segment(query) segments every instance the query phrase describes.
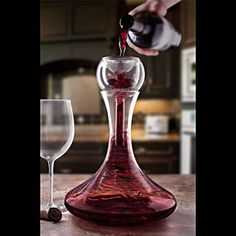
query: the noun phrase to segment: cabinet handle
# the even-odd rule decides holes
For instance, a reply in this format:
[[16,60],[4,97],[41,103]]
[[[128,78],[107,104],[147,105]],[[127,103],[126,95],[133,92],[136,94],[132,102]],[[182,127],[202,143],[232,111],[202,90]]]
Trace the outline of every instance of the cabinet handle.
[[141,155],[139,154],[144,154],[148,151],[143,147],[139,147],[141,148],[137,148],[134,152],[135,152],[135,154]]
[[67,174],[71,173],[72,171],[72,170],[68,168],[64,168],[60,170],[60,173]]
[[148,150],[142,147],[137,149],[133,152],[137,155],[144,155],[142,154],[149,155],[172,155],[173,153],[173,149],[174,148],[170,147],[166,150]]
[[87,155],[98,155],[98,154],[100,155],[104,153],[104,151],[101,147],[100,149],[92,150],[84,150],[86,149],[82,150],[77,149],[79,150],[74,150],[72,151],[71,149],[70,153],[72,154]]

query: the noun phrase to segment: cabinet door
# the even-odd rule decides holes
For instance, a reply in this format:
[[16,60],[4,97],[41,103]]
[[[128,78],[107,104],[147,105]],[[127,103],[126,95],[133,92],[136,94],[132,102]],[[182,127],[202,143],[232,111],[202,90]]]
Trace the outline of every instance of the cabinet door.
[[[101,165],[105,157],[106,152],[107,148],[107,144],[103,143],[83,142],[80,143],[74,142],[70,148],[61,159],[60,157],[56,162],[55,169],[55,173],[95,173]],[[41,158],[40,167],[41,174],[42,173],[47,173],[48,170],[46,161]]]
[[95,1],[91,2],[91,1],[85,2],[87,1],[83,1],[73,4],[72,2],[71,11],[71,36],[85,37],[89,38],[98,37],[108,37],[116,33],[116,24],[118,27],[116,12],[116,1]]
[[50,43],[41,44],[41,53],[40,57],[41,61],[41,65],[45,63],[51,62],[53,61],[67,59],[83,59],[95,61],[99,62],[101,59],[101,57],[106,56],[112,54],[114,50],[110,49],[110,45],[108,41],[104,40],[92,40],[94,41],[82,42],[55,43],[49,44]]
[[110,1],[103,0],[97,1],[61,1],[57,0],[57,1],[46,2],[42,2],[40,11],[41,37],[42,42],[43,41],[70,40],[87,39],[103,38],[103,39],[111,37],[115,35],[118,27],[117,10],[117,5],[118,5],[116,0]]
[[178,96],[178,87],[177,85],[179,77],[178,72],[178,68],[176,64],[178,64],[178,60],[176,52],[172,51],[173,52],[164,52],[160,53],[160,55],[154,58],[152,57],[146,58],[146,78],[147,82],[145,90],[145,96],[151,98],[156,98],[154,97],[163,98],[173,98]]
[[195,45],[195,37],[196,19],[196,1],[194,0],[182,0],[181,5],[181,29],[183,37],[182,40],[182,46],[185,47],[189,47]]
[[135,53],[133,50],[129,49],[127,54],[130,55],[139,57],[143,64],[145,69],[145,80],[143,85],[140,91],[140,98],[146,99],[151,98],[179,98],[179,89],[180,71],[179,67],[180,65],[179,50],[178,48],[171,51],[166,52],[162,52],[157,56],[153,57],[149,56],[145,56]]
[[68,6],[64,3],[43,3],[41,4],[40,13],[40,28],[41,40],[49,39],[62,38],[66,37],[69,31],[68,22]]
[[135,156],[142,170],[147,173],[159,174],[164,173],[178,173],[179,151],[179,143],[168,143],[152,142],[144,143],[138,142],[134,142],[133,144]]

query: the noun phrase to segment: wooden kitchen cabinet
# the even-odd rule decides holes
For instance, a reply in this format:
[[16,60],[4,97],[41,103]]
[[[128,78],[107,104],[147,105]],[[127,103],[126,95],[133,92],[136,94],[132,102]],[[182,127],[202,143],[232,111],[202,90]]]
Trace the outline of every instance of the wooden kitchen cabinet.
[[128,48],[127,50],[127,54],[133,56],[139,57],[142,62],[144,66],[145,72],[145,78],[143,86],[141,88],[139,98],[142,99],[150,99],[165,98],[170,99],[179,98],[180,65],[180,52],[178,48],[174,49],[170,51],[162,52],[157,56],[153,57],[140,55],[133,51],[132,49]]
[[117,32],[118,23],[117,16],[117,7],[118,1],[105,1],[107,0],[87,1],[84,0],[80,1],[70,0],[66,1],[60,0],[41,0],[41,10],[40,14],[41,18],[40,24],[41,32],[41,47],[40,64],[43,65],[43,64],[55,61],[69,59],[81,59],[92,60],[96,62],[100,61],[101,57],[113,54],[115,54],[116,49],[114,46],[114,39]]
[[69,33],[69,9],[67,4],[60,2],[50,2],[52,3],[46,2],[42,2],[40,8],[40,32],[41,40],[52,39],[56,39],[67,38],[67,37]]
[[71,35],[80,37],[85,36],[86,38],[99,37],[97,36],[106,37],[110,37],[116,35],[116,29],[118,25],[116,17],[116,13],[117,1],[103,1],[93,1],[92,5],[90,1],[83,1],[71,4],[72,9],[71,12]]
[[71,0],[65,1],[41,1],[40,16],[41,42],[49,42],[69,40],[92,39],[100,38],[107,39],[115,35],[118,25],[118,21],[116,11],[118,1],[112,1],[98,0],[93,2],[84,0],[80,1]]
[[180,2],[181,10],[181,21],[182,41],[182,47],[184,48],[194,46],[195,44],[196,38],[195,40],[196,24],[196,0],[183,0]]
[[145,82],[143,87],[141,91],[140,98],[179,98],[179,81],[180,77],[179,66],[179,49],[175,49],[175,50],[167,52],[162,52],[159,56],[155,57],[142,57],[141,59],[144,64],[146,74],[145,77]]
[[133,145],[134,152],[138,163],[143,171],[148,174],[157,174],[174,173],[178,173],[179,171],[178,162],[179,164],[179,142],[149,142],[145,143],[139,142],[134,142]]
[[[133,142],[133,148],[136,159],[139,165],[144,172],[148,174],[156,174],[175,173],[179,173],[179,142]],[[55,173],[95,173],[101,165],[106,155],[107,149],[107,142],[74,142],[71,147],[66,154],[55,162]],[[47,173],[47,165],[46,161],[42,159],[41,162],[41,173]]]
[[69,42],[47,43],[41,44],[41,52],[40,61],[41,65],[47,63],[56,61],[60,60],[71,59],[80,59],[91,60],[95,62],[99,62],[103,56],[112,54],[113,53],[111,48],[109,46],[109,42],[105,40],[94,40],[96,41],[92,41],[86,42],[87,41]]
[[[105,157],[106,150],[106,146],[107,147],[105,143],[83,142],[74,142],[68,151],[60,158],[55,162],[55,173],[95,173],[102,163]],[[47,173],[47,165],[46,161],[42,160],[41,163],[41,173]]]

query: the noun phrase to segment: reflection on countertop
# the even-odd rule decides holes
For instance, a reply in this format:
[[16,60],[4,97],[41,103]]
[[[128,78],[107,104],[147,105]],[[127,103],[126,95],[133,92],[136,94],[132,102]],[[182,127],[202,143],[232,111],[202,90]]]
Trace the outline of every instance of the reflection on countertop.
[[[109,134],[109,128],[107,124],[102,125],[98,124],[100,125],[76,125],[75,129],[75,133],[74,142],[108,142]],[[179,133],[175,132],[173,132],[166,134],[156,134],[154,135],[146,134],[143,126],[141,125],[133,125],[131,134],[132,136],[132,141],[141,142],[157,141],[164,142],[178,142],[180,141],[180,137]]]

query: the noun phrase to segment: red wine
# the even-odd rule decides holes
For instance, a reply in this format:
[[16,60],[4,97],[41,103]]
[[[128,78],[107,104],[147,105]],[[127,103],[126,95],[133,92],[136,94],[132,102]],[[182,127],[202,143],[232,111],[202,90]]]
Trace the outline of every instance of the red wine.
[[116,78],[108,78],[109,87],[112,89],[127,89],[131,90],[133,87],[135,80],[129,77],[127,77],[125,72],[121,71],[116,71],[115,74],[116,74]]
[[121,56],[125,56],[126,46],[126,42],[128,34],[128,32],[126,29],[124,30],[120,33],[119,40],[120,57]]
[[132,225],[150,221],[154,219],[161,219],[171,214],[176,209],[176,201],[173,195],[155,183],[144,174],[138,166],[133,155],[130,137],[128,133],[123,132],[123,145],[117,145],[115,134],[110,138],[109,147],[105,161],[95,175],[83,184],[70,191],[66,196],[65,204],[68,210],[73,214],[82,218],[96,222],[96,223],[114,225]]
[[[118,145],[122,145],[123,141],[124,121],[124,105],[127,94],[126,92],[123,92],[119,90],[118,91],[114,93],[114,97],[116,104],[116,144]],[[134,83],[134,79],[125,76],[127,75],[122,71],[117,71],[116,73],[117,77],[115,78],[109,78],[108,80],[109,84],[112,89],[121,89],[132,90]]]
[[123,144],[123,139],[124,123],[124,98],[120,97],[122,98],[117,97],[119,98],[116,98],[116,145],[118,146],[122,146]]

